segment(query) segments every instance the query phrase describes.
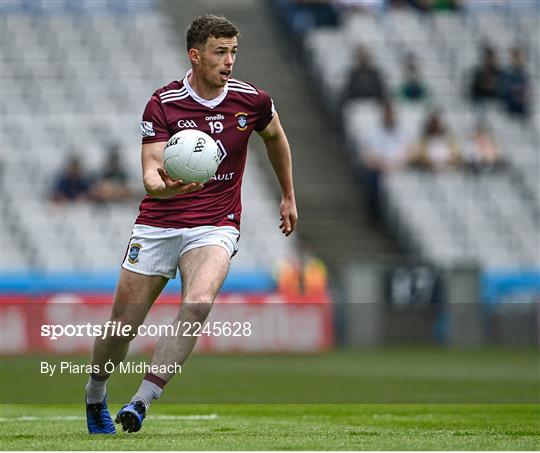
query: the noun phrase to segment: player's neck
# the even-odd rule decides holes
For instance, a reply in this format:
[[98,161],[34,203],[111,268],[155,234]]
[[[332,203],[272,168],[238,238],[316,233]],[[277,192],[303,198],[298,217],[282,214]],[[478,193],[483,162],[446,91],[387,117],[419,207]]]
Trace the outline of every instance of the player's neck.
[[201,77],[197,77],[193,72],[188,77],[188,82],[190,86],[202,99],[209,100],[215,99],[217,97],[223,92],[223,87],[213,87],[208,85]]

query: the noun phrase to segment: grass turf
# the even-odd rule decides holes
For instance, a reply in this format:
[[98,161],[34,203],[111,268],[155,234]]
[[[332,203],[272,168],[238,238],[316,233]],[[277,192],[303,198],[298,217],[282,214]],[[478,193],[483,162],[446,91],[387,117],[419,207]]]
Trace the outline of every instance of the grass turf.
[[[403,348],[393,349],[358,351],[339,351],[320,354],[260,355],[193,355],[187,362],[180,376],[176,376],[168,385],[160,401],[174,403],[433,403],[540,403],[540,360],[536,349],[523,350],[509,349],[459,350],[438,348]],[[59,365],[60,361],[87,363],[88,357],[3,357],[0,375],[0,397],[2,403],[79,403],[87,378],[86,374],[58,373],[51,377],[40,373],[40,361],[47,361]],[[116,374],[111,377],[109,388],[110,401],[120,404],[132,396],[140,382],[140,374]],[[142,358],[130,357],[129,361],[139,362]]]
[[[537,405],[449,405],[319,404],[227,404],[203,405],[156,404],[139,433],[129,434],[121,432],[115,436],[93,436],[86,434],[81,405],[22,405],[3,405],[0,429],[3,450],[264,450],[468,450],[536,450],[540,444],[540,410]],[[167,420],[166,416],[198,415],[215,414],[215,418],[205,419]],[[36,421],[16,421],[22,415],[38,417]],[[49,421],[43,421],[41,417],[57,417]]]
[[[2,449],[29,450],[41,449],[118,450],[289,450],[298,449],[321,450],[538,450],[540,446],[540,366],[537,350],[510,350],[496,349],[463,351],[431,348],[410,348],[373,351],[341,351],[322,354],[270,355],[196,355],[190,358],[181,375],[171,381],[159,402],[154,404],[141,432],[133,434],[121,433],[113,437],[87,435],[84,418],[83,389],[87,375],[64,373],[49,377],[39,373],[40,361],[86,363],[85,357],[3,357],[0,378],[0,436]],[[109,386],[110,406],[113,413],[134,394],[141,378],[139,374],[114,375]],[[211,416],[205,418],[187,417],[193,415]]]

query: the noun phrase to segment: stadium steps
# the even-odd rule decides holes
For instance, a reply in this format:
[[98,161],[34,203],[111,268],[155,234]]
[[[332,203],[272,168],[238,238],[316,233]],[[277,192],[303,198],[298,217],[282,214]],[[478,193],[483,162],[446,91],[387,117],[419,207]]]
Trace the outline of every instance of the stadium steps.
[[[338,270],[343,264],[356,260],[390,258],[399,254],[396,243],[379,228],[372,226],[368,219],[366,203],[344,154],[338,131],[334,131],[331,121],[323,113],[318,100],[310,88],[307,75],[298,64],[286,56],[288,43],[279,36],[270,7],[267,3],[254,0],[224,3],[217,0],[202,0],[198,2],[182,2],[182,8],[173,0],[166,2],[167,12],[173,17],[182,42],[192,17],[209,12],[226,16],[238,25],[241,31],[240,52],[234,74],[239,78],[251,82],[271,93],[293,150],[295,188],[300,217],[298,231],[303,242],[327,263],[331,270]],[[249,158],[259,159],[268,171],[267,177],[273,179],[271,168],[261,157],[265,152],[261,140],[254,138],[249,145],[257,152]]]

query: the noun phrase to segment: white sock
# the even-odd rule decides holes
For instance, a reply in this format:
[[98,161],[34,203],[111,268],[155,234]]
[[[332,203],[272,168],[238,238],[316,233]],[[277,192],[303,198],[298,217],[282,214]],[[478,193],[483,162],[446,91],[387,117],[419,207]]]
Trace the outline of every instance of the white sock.
[[88,404],[97,403],[101,403],[105,397],[106,391],[107,379],[103,380],[97,380],[90,376],[87,384],[86,385],[86,394],[87,396],[86,401]]
[[142,401],[145,405],[147,411],[152,401],[159,398],[161,394],[163,389],[159,386],[145,379],[144,378],[137,392],[131,399],[131,402]]

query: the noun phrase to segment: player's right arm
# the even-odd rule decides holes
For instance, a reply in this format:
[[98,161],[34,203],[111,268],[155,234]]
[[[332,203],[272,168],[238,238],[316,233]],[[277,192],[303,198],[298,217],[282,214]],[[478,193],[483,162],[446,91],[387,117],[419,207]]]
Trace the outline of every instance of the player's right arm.
[[153,198],[164,199],[170,198],[176,195],[193,192],[204,188],[203,184],[195,183],[184,184],[182,180],[173,181],[163,168],[163,151],[167,142],[156,142],[142,145],[142,167],[144,187],[148,195]]

